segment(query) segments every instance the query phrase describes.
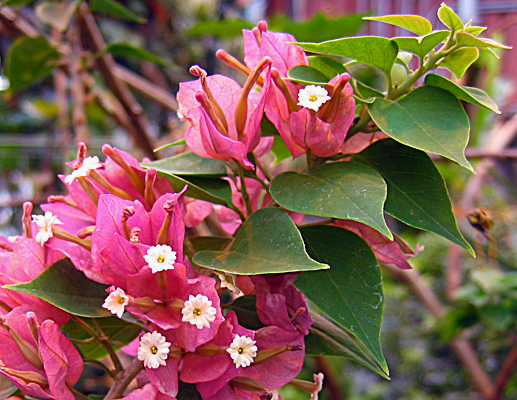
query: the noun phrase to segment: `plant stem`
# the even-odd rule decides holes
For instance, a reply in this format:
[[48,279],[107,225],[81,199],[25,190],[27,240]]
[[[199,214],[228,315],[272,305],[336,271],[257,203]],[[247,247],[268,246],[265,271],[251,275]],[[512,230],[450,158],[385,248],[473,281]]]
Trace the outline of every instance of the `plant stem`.
[[104,364],[98,360],[87,358],[86,358],[83,360],[85,364],[86,363],[93,364],[104,370],[110,377],[115,378],[115,374]]
[[74,396],[84,400],[91,400],[91,398],[90,398],[76,390],[75,388],[67,382],[66,381],[66,385],[69,390],[74,394]]
[[109,337],[106,336],[103,331],[97,320],[94,317],[92,320],[96,326],[99,333],[99,339],[101,343],[105,348],[113,363],[116,371],[118,373],[122,372],[124,369],[121,362],[111,344]]
[[134,358],[129,366],[123,371],[117,374],[114,383],[106,396],[103,400],[111,400],[121,398],[123,395],[125,390],[129,384],[138,374],[138,373],[144,369],[143,362],[137,359],[139,358]]
[[246,187],[244,175],[244,169],[241,164],[237,164],[238,166],[239,175],[240,179],[240,186],[241,186],[240,190],[244,201],[246,206],[247,217],[249,217],[253,211],[250,199],[246,189]]

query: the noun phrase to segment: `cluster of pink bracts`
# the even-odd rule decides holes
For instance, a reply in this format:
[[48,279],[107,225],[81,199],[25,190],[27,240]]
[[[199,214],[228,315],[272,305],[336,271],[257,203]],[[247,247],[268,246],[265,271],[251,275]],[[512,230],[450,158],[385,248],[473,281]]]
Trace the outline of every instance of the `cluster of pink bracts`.
[[[102,164],[97,157],[86,157],[86,147],[81,145],[71,175],[62,178],[69,190],[69,196],[53,196],[42,207],[45,215],[33,215],[30,202],[24,206],[24,236],[0,238],[0,285],[29,282],[58,260],[66,257],[91,280],[110,285],[103,307],[120,317],[127,311],[146,325],[147,331],[124,350],[143,363],[145,370],[138,375],[139,387],[124,399],[174,399],[178,393],[179,381],[195,384],[203,399],[278,399],[277,388],[293,381],[302,368],[305,353],[304,339],[312,322],[303,294],[293,286],[296,274],[257,276],[233,276],[212,271],[196,272],[184,252],[185,226],[194,227],[212,211],[212,204],[184,198],[184,191],[175,193],[168,179],[159,177],[153,168],[144,170],[134,158],[105,144],[106,161]],[[268,32],[264,22],[245,33],[246,67],[221,50],[218,57],[249,74],[244,88],[225,76],[208,76],[197,66],[190,70],[199,80],[181,84],[178,96],[181,114],[192,123],[185,137],[188,145],[198,155],[238,163],[249,170],[255,168],[247,155],[254,150],[256,158],[263,154],[260,125],[264,112],[275,125],[295,158],[309,151],[316,156],[327,157],[339,153],[355,115],[355,106],[348,74],[337,75],[327,86],[329,91],[284,80],[290,67],[308,64],[306,55],[296,46],[288,43],[296,40],[291,35]],[[75,399],[71,388],[82,373],[83,359],[59,328],[70,319],[69,314],[37,298],[3,288],[0,293],[0,371],[27,395],[64,400]],[[399,246],[364,225],[350,221],[340,221],[339,225],[357,233],[368,241],[381,261],[409,267]],[[254,331],[241,326],[234,311],[223,313],[219,297],[227,289],[234,296],[255,294],[257,314],[265,327]],[[215,211],[224,229],[232,234],[241,222],[233,211],[220,207]],[[316,399],[323,379],[321,374],[315,376],[315,382],[302,385]],[[255,210],[261,186],[251,179],[247,187]],[[246,214],[243,201],[235,187],[239,179],[232,183],[235,204]]]

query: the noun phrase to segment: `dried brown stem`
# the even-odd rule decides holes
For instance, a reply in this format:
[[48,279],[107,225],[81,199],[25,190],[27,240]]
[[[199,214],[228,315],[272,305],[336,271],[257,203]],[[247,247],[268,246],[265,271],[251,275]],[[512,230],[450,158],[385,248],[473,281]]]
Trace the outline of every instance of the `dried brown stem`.
[[17,36],[24,36],[35,37],[41,34],[34,28],[23,18],[17,15],[10,7],[5,6],[0,8],[0,22],[2,25],[2,27],[6,29],[10,35]]
[[120,398],[123,396],[124,392],[132,380],[142,371],[144,367],[142,362],[136,358],[134,358],[129,366],[122,372],[117,374],[115,381],[109,391],[104,400],[111,400]]
[[156,159],[156,156],[148,134],[149,130],[148,122],[143,113],[142,107],[137,103],[125,82],[115,74],[116,64],[111,54],[105,52],[106,45],[93,17],[88,8],[87,4],[83,2],[79,7],[79,13],[78,18],[84,38],[85,45],[96,55],[95,63],[106,84],[120,102],[131,123],[134,127],[134,131],[130,131],[136,144],[142,149],[149,158]]

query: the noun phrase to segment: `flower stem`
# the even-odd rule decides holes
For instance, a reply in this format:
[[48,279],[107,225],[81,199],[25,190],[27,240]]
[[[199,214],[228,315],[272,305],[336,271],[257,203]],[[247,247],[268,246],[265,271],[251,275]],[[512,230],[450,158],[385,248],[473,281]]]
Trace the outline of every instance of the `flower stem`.
[[247,217],[249,217],[253,211],[250,199],[246,189],[246,187],[244,175],[244,169],[242,165],[238,164],[239,175],[240,179],[240,186],[241,186],[240,190],[244,201],[246,205],[246,209]]
[[138,358],[134,358],[129,367],[120,373],[117,374],[115,381],[104,400],[110,400],[117,399],[122,397],[125,390],[129,384],[138,374],[144,367],[142,361],[138,360]]
[[98,336],[101,343],[105,348],[113,363],[116,371],[118,373],[122,372],[124,369],[122,365],[120,360],[116,354],[112,346],[108,336],[105,335],[100,325],[94,317],[92,320],[94,323],[100,335]]

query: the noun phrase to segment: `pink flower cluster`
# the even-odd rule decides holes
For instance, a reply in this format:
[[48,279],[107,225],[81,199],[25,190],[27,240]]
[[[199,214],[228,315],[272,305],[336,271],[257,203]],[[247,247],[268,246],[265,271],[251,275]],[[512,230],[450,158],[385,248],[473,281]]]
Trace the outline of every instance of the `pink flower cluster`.
[[[119,318],[126,312],[139,319],[146,327],[132,353],[145,366],[145,372],[138,377],[141,387],[128,395],[126,399],[147,398],[174,399],[178,392],[179,380],[196,385],[203,399],[255,399],[276,397],[274,390],[292,381],[300,371],[304,358],[304,338],[312,322],[302,293],[292,285],[297,275],[259,276],[236,276],[208,271],[201,275],[194,269],[184,251],[186,209],[183,191],[176,194],[167,179],[159,177],[154,169],[144,170],[133,157],[107,145],[102,148],[107,157],[104,163],[85,155],[86,149],[82,144],[76,161],[70,164],[74,169],[71,175],[60,177],[69,187],[69,196],[51,197],[49,203],[42,205],[45,215],[32,215],[32,205],[26,204],[24,218],[25,235],[0,240],[0,281],[2,285],[30,281],[59,259],[68,257],[77,269],[94,281],[110,285],[103,306]],[[0,352],[0,372],[14,382],[24,393],[43,398],[74,399],[72,388],[82,373],[83,361],[77,350],[60,330],[60,326],[69,320],[69,314],[35,297],[2,288],[0,292],[0,348],[12,350]],[[256,294],[256,306],[263,328],[251,330],[240,325],[236,313],[223,311],[220,295],[228,289],[236,296]]]

